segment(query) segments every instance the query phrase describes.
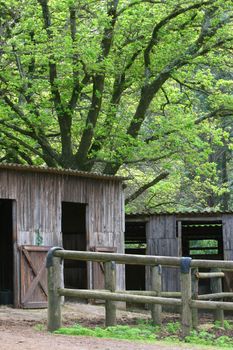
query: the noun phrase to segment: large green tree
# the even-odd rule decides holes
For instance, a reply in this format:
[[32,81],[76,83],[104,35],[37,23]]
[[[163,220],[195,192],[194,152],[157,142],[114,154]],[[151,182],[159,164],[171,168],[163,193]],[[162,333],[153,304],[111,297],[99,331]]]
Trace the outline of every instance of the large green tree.
[[219,119],[232,115],[232,99],[230,95],[230,80],[219,73],[232,70],[230,65],[232,38],[232,6],[229,0],[137,0],[133,1],[121,0],[6,0],[0,1],[2,18],[0,60],[1,70],[0,139],[2,160],[33,164],[37,164],[113,174],[130,170],[134,175],[148,170],[148,177],[143,179],[136,191],[131,191],[128,201],[132,200],[149,188],[186,166],[200,170],[200,164],[207,173],[211,167],[208,162],[213,146],[227,141],[228,133],[220,126]]

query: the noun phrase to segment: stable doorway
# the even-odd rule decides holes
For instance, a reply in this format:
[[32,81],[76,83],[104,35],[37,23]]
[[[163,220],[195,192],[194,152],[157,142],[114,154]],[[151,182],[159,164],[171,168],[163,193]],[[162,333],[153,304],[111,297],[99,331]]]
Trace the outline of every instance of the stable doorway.
[[14,280],[13,245],[13,200],[4,199],[0,199],[0,305],[13,304],[14,296]]
[[[144,222],[130,221],[126,221],[125,228],[125,253],[128,254],[146,255],[146,223]],[[145,290],[145,266],[141,265],[134,265],[126,264],[125,267],[125,272],[126,290]]]
[[[182,256],[188,256],[194,259],[215,260],[224,260],[223,241],[223,235],[222,222],[221,220],[215,221],[194,221],[190,220],[188,221],[183,221],[179,224],[181,233]],[[199,294],[211,293],[211,279],[199,279]],[[204,272],[208,272],[210,269],[199,269],[199,271]]]
[[[69,202],[62,202],[62,230],[63,248],[67,250],[74,250],[85,251],[87,246],[86,237],[86,204]],[[87,289],[87,263],[83,261],[65,260],[64,263],[64,282],[65,288],[80,289]]]

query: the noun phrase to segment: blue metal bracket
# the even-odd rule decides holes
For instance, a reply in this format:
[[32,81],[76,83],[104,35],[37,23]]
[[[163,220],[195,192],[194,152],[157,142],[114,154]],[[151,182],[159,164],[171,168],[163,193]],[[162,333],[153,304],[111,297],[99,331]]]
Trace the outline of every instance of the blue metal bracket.
[[46,268],[52,267],[53,265],[53,256],[55,251],[59,250],[63,250],[63,248],[59,247],[52,247],[49,251],[47,255],[46,262]]
[[181,260],[180,265],[181,273],[187,274],[187,272],[188,274],[190,270],[190,266],[191,264],[192,258],[188,257],[182,257]]

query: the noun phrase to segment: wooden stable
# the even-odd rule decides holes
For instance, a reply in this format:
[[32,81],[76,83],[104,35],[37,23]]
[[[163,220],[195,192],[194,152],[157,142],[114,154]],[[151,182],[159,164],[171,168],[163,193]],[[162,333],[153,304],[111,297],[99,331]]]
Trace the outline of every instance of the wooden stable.
[[[141,254],[179,257],[184,256],[188,256],[197,259],[202,259],[233,260],[233,212],[204,212],[199,213],[195,212],[170,214],[166,213],[158,214],[142,214],[126,215],[125,244],[127,253],[137,254]],[[150,274],[140,267],[140,274],[135,266],[126,267],[126,285],[127,289],[150,289]],[[180,283],[177,269],[165,267],[162,282],[164,291],[178,291],[180,287]],[[200,292],[208,292],[210,288],[209,281],[203,281],[199,284]],[[231,277],[226,275],[224,286],[226,290],[232,290],[233,284]],[[131,275],[138,276],[132,281]]]
[[[47,303],[47,290],[45,260],[49,248],[53,246],[59,246],[69,250],[98,251],[124,253],[124,198],[122,182],[123,178],[76,171],[9,164],[0,164],[0,304],[10,303],[17,307],[44,307]],[[98,263],[92,263],[69,261],[64,264],[64,285],[68,288],[102,288],[104,284],[102,266]],[[117,284],[120,289],[124,288],[124,268],[120,265],[117,271]]]

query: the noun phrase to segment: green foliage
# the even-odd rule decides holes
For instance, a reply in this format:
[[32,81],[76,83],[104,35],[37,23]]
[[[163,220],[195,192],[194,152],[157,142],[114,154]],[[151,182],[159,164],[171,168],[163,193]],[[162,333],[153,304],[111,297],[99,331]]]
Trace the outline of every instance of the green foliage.
[[166,331],[170,334],[176,334],[179,330],[180,332],[181,326],[179,322],[178,322],[170,322],[166,324]]
[[185,342],[195,344],[211,346],[215,346],[219,347],[228,348],[230,349],[233,345],[233,341],[231,337],[227,336],[221,336],[217,338],[214,335],[214,334],[204,331],[196,332],[198,331],[192,331],[190,336],[185,337]]
[[[130,340],[148,342],[154,342],[162,339],[167,342],[180,343],[188,343],[204,346],[211,346],[219,348],[226,348],[230,349],[233,345],[233,341],[231,337],[224,335],[217,337],[212,331],[211,333],[204,330],[197,331],[193,330],[190,335],[181,340],[180,335],[181,326],[179,322],[170,322],[163,326],[152,326],[150,321],[138,320],[138,326],[118,326],[103,328],[98,327],[92,328],[83,327],[78,324],[72,327],[66,328],[61,328],[55,332],[55,334],[91,336],[101,338],[109,338]],[[228,330],[229,325],[228,321],[224,321]],[[214,325],[213,329],[218,329],[218,326]]]
[[144,327],[136,327],[122,326],[108,327],[104,329],[99,327],[92,329],[83,327],[79,325],[74,326],[76,327],[68,328],[61,328],[55,332],[56,334],[77,335],[93,336],[103,338],[113,338],[120,339],[137,340],[149,342],[156,340],[157,336],[156,337],[155,331],[152,327],[148,328]]
[[232,330],[233,328],[233,327],[232,323],[227,320],[224,320],[223,325],[223,327],[220,321],[215,321],[214,326],[213,328],[217,329],[221,328],[220,329],[224,328],[226,330]]
[[[0,0],[0,9],[2,16],[0,76],[0,146],[0,161],[69,168],[111,174],[126,174],[134,177],[128,193],[130,195],[137,189],[143,188],[139,202],[134,200],[127,210],[149,209],[159,209],[205,208],[210,206],[210,198],[216,197],[215,207],[221,206],[220,199],[228,192],[228,182],[221,172],[219,158],[211,159],[225,147],[229,153],[232,148],[232,128],[221,122],[232,117],[233,104],[230,60],[231,56],[230,50],[232,41],[231,0],[197,1],[172,0],[159,2],[139,1],[131,2],[127,0],[111,2],[107,1],[39,0]],[[152,181],[161,174],[168,174],[157,181]]]

